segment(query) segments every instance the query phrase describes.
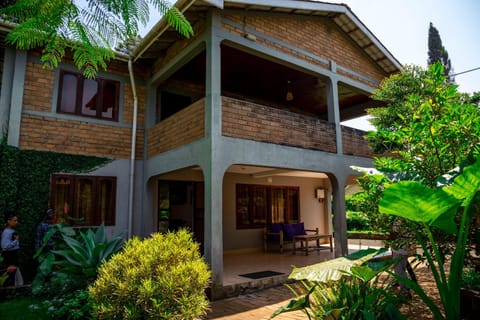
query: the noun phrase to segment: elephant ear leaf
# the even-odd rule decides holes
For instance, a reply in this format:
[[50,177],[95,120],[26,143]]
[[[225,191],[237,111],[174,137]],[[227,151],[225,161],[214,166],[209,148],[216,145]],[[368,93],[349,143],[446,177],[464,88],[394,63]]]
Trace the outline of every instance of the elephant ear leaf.
[[302,280],[306,280],[326,283],[326,282],[339,280],[349,272],[353,266],[359,266],[381,253],[385,252],[385,249],[371,249],[373,248],[359,251],[347,256],[340,257],[315,264],[299,268],[294,268],[289,276],[289,279]]
[[480,188],[480,157],[474,164],[465,168],[464,169],[461,174],[454,179],[454,183],[450,186],[445,188],[445,191],[458,199],[469,201],[475,194],[479,192]]
[[303,310],[309,307],[310,307],[310,296],[314,290],[317,286],[318,285],[313,285],[312,287],[306,295],[297,299],[293,299],[285,306],[283,306],[279,308],[271,315],[269,319],[271,319],[277,316],[282,313],[294,311]]
[[452,234],[457,234],[457,228],[454,222],[455,214],[462,201],[448,193],[442,189],[432,189],[417,182],[407,181],[404,181],[390,185],[386,188],[383,196],[379,204],[379,212],[397,216],[416,222],[425,224],[429,226],[438,228]]

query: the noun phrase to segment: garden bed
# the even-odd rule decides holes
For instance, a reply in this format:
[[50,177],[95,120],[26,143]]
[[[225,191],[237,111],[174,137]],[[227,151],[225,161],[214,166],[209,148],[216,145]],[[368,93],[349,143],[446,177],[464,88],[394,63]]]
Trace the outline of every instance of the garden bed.
[[365,231],[347,231],[347,238],[350,239],[356,239],[377,240],[388,240],[391,234],[383,232]]

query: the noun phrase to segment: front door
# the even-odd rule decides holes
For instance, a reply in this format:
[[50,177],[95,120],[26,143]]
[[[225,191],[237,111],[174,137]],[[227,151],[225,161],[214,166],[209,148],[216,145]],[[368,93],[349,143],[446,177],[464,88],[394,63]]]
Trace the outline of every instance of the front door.
[[157,230],[160,232],[175,231],[181,228],[186,228],[193,232],[194,238],[200,244],[203,254],[204,224],[204,186],[203,182],[178,181],[171,181],[159,180],[158,185],[158,225]]

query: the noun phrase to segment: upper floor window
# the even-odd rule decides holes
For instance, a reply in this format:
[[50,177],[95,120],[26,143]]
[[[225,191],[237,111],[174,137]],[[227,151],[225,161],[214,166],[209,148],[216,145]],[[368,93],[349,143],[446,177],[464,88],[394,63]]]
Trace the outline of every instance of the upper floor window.
[[60,71],[59,88],[59,94],[57,112],[65,113],[116,121],[118,119],[120,82],[116,81],[99,78],[93,79],[87,79],[78,73],[63,70]]
[[300,212],[299,187],[279,186],[253,185],[247,184],[236,184],[236,208],[237,228],[249,228],[262,227],[270,223],[296,223],[300,221]]
[[97,226],[102,223],[107,226],[115,224],[116,181],[116,177],[90,176],[54,174],[51,180],[51,204],[54,209],[57,222],[65,222],[73,226]]

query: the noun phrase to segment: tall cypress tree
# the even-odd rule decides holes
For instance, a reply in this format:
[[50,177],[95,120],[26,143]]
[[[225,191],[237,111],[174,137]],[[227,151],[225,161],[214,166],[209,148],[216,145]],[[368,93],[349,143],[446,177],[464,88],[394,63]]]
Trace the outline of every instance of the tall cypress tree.
[[452,68],[450,59],[449,59],[447,50],[444,47],[440,35],[438,31],[430,21],[428,40],[428,64],[429,66],[433,64],[438,61],[441,62],[444,67],[444,75],[448,77],[449,82],[454,82],[454,77],[450,76],[450,72],[453,71]]

